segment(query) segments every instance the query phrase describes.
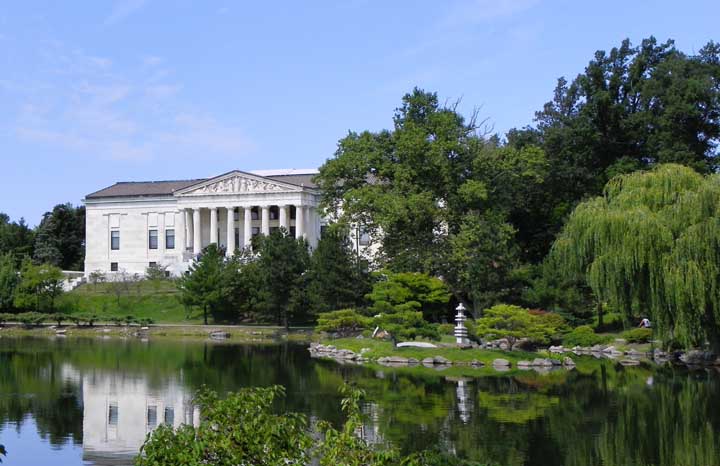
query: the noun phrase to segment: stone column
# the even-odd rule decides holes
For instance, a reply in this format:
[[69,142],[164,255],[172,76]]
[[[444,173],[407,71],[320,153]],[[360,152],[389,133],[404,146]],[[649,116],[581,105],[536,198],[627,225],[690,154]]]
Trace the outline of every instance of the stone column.
[[296,208],[296,238],[305,238],[305,206],[297,205]]
[[227,257],[231,257],[234,253],[236,247],[235,244],[235,230],[234,207],[226,207],[227,215],[227,233],[226,246],[227,248],[226,253]]
[[214,207],[210,209],[210,243],[218,245],[218,222],[217,224],[218,216],[218,209]]
[[185,252],[186,238],[186,229],[185,214],[184,210],[178,210],[179,218],[176,223],[175,236],[175,249],[181,251],[181,256]]
[[270,234],[269,217],[269,206],[262,206],[261,211],[261,230],[262,234],[267,236]]
[[192,239],[192,228],[191,217],[189,209],[183,209],[183,215],[185,222],[184,221],[185,227],[185,240],[183,245],[182,243],[183,252],[187,251],[190,248]]
[[285,205],[280,205],[279,207],[278,205],[279,213],[279,226],[285,228],[289,233],[289,206]]
[[200,253],[202,249],[201,240],[201,213],[200,208],[193,208],[193,252],[195,256]]
[[314,248],[315,242],[315,221],[316,215],[315,208],[311,206],[307,206],[306,225],[306,235],[309,245]]
[[244,209],[244,220],[243,218],[244,224],[244,246],[246,247],[250,246],[251,242],[252,234],[252,214],[251,209],[253,208],[247,205]]

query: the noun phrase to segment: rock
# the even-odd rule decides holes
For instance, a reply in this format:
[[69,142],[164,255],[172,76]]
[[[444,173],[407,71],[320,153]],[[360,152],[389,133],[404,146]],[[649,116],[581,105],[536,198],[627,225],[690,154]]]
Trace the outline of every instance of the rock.
[[568,367],[573,367],[575,366],[575,362],[569,357],[565,357],[563,360],[563,366]]
[[472,360],[470,364],[471,366],[475,368],[482,367],[484,366],[484,363],[480,361],[476,360]]
[[418,360],[414,358],[408,358],[407,360],[407,364],[410,365],[415,365],[419,364],[419,360]]
[[510,367],[511,363],[507,360],[506,359],[498,358],[493,361],[493,367],[497,368],[500,367]]
[[548,359],[552,366],[561,366],[562,364],[562,362],[560,360],[556,359]]
[[434,364],[439,365],[452,365],[452,361],[449,360],[441,356],[435,356],[433,359]]
[[64,329],[60,329],[56,330],[55,334],[58,335],[64,335],[66,334],[66,330]]
[[424,366],[429,367],[434,366],[434,358],[430,357],[426,357],[428,358],[425,358],[421,361]]
[[683,363],[691,365],[712,365],[716,359],[715,355],[711,352],[707,352],[696,350],[691,350],[680,356],[680,359]]
[[615,348],[614,346],[609,346],[603,349],[602,350],[603,353],[611,353],[617,350]]
[[390,362],[390,358],[386,357],[382,357],[377,360],[377,362],[380,364],[386,364]]
[[149,327],[147,326],[143,326],[142,328],[141,326],[141,331],[148,331],[149,329]]
[[595,345],[590,348],[591,353],[592,352],[601,352],[603,351],[603,347],[600,345]]
[[562,353],[566,350],[562,347],[564,346],[550,346],[548,350],[552,353]]
[[217,340],[222,340],[226,339],[230,337],[230,334],[226,332],[222,331],[214,331],[209,334],[209,338]]
[[507,342],[503,342],[498,345],[498,348],[502,350],[508,350],[509,348],[509,344]]
[[618,344],[624,344],[628,342],[625,339],[621,338],[617,338],[613,341]]
[[549,359],[539,358],[535,358],[532,362],[532,366],[537,367],[552,367],[553,363]]
[[532,361],[522,360],[517,362],[517,367],[521,369],[529,369],[532,365]]
[[640,365],[640,361],[639,361],[635,359],[625,359],[619,361],[621,365],[626,366],[636,366]]
[[425,342],[402,342],[397,344],[397,347],[407,347],[428,348],[437,348],[437,346],[431,343]]
[[360,354],[363,354],[370,351],[372,350],[369,348],[363,348],[360,350]]

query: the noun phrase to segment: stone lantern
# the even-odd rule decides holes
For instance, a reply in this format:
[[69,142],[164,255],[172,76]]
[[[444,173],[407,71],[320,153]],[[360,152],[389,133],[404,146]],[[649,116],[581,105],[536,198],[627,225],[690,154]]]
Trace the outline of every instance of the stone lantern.
[[457,314],[455,317],[456,325],[454,329],[454,335],[456,338],[456,343],[459,345],[465,345],[469,344],[468,335],[468,331],[464,324],[467,319],[464,313],[466,309],[461,302],[456,308]]

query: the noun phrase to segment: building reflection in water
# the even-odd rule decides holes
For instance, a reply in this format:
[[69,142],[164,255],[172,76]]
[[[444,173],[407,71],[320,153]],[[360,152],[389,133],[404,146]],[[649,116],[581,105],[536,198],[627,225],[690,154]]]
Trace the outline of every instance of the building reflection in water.
[[162,424],[178,427],[183,424],[199,425],[199,408],[192,405],[192,395],[176,380],[172,380],[160,388],[150,387],[147,378],[100,371],[82,373],[81,379],[83,395],[83,460],[96,465],[111,465],[130,464],[129,459],[136,455],[149,433]]

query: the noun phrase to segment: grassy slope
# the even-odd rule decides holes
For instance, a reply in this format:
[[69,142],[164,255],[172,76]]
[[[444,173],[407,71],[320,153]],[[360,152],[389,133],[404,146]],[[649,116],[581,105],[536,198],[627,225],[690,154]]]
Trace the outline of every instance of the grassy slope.
[[79,287],[63,296],[61,308],[67,309],[70,314],[85,313],[93,313],[98,315],[101,320],[107,320],[112,317],[121,317],[132,315],[138,319],[151,318],[157,323],[202,323],[202,314],[194,310],[191,314],[190,319],[186,319],[186,310],[179,300],[179,295],[174,283],[169,281],[150,282],[146,281],[140,281],[132,284],[118,296],[113,290],[113,286],[107,283],[94,285],[88,284]]

